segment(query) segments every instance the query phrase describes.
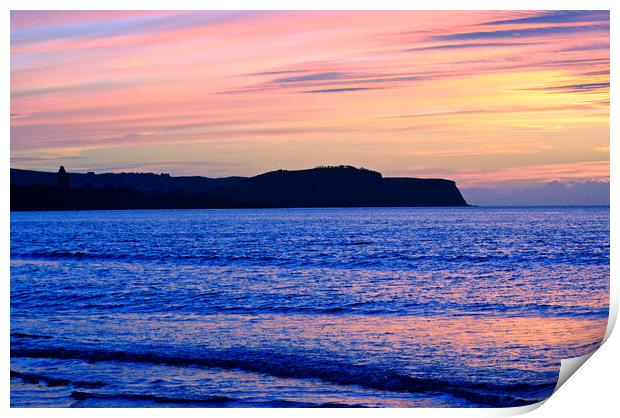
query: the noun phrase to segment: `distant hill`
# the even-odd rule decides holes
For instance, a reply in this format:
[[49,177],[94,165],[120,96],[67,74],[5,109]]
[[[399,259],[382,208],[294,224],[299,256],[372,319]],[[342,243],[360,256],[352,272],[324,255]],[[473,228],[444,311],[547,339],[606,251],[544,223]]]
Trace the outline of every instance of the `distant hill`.
[[197,176],[189,177],[174,177],[164,174],[140,173],[112,173],[98,174],[64,173],[61,187],[60,174],[27,170],[11,169],[11,210],[131,209],[172,208],[233,208],[256,207],[353,207],[376,206],[467,206],[454,181],[440,179],[384,178],[379,172],[347,166],[338,166],[289,171],[279,170],[248,178],[242,177],[210,178]]
[[346,166],[337,167],[320,167],[311,169],[290,171],[282,170],[270,172],[238,181],[228,186],[214,190],[217,195],[241,202],[253,202],[282,207],[349,207],[372,206],[463,206],[467,205],[453,181],[438,179],[384,178],[378,172]]
[[[87,187],[99,188],[110,187],[129,187],[142,192],[158,191],[174,191],[179,190],[192,193],[205,193],[215,188],[228,185],[244,179],[243,177],[210,178],[198,176],[185,176],[175,177],[165,174],[143,173],[104,173],[100,174],[90,173],[69,173],[70,184],[72,188]],[[19,185],[23,186],[38,185],[56,186],[57,182],[57,173],[44,172],[18,169],[11,169],[11,185]]]
[[483,188],[475,188],[463,189],[462,192],[469,202],[476,205],[495,206],[553,206],[564,205],[569,206],[610,205],[610,183],[601,181],[555,181],[537,186],[487,189]]

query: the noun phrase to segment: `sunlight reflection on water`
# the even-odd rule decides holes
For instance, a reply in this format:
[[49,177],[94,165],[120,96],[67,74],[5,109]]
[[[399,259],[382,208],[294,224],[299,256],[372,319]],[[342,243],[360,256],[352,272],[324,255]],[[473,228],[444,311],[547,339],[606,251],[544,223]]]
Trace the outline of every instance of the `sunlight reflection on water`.
[[[554,387],[560,359],[584,354],[598,345],[606,328],[609,278],[609,212],[608,208],[467,209],[362,209],[11,213],[11,300],[12,370],[46,376],[61,375],[71,383],[89,376],[106,384],[72,398],[76,406],[146,406],[177,401],[190,406],[207,395],[227,398],[210,400],[221,406],[285,406],[328,403],[374,406],[488,406],[527,403],[547,395]],[[12,403],[29,405],[42,392],[18,377],[12,380]],[[49,391],[49,405],[66,403],[71,393]],[[153,378],[131,379],[118,375],[120,371]]]

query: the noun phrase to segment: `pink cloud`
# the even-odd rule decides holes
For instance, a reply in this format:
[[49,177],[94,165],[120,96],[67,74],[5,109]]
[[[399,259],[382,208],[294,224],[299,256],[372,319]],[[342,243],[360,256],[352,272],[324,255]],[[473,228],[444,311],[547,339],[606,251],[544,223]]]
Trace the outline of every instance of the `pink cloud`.
[[[502,170],[479,170],[473,157],[468,168],[446,173],[473,184],[512,178],[528,181],[569,177],[569,172],[560,171],[582,157],[583,170],[598,178],[605,175],[601,166],[593,166],[589,150],[608,145],[609,105],[609,33],[604,13],[510,11],[310,12],[16,12],[12,12],[11,81],[11,149],[20,153],[24,169],[44,150],[124,146],[130,142],[139,154],[155,144],[196,142],[238,144],[236,150],[211,156],[238,170],[246,140],[269,141],[277,137],[278,147],[273,149],[279,160],[311,167],[355,153],[360,163],[395,172],[408,170],[414,158],[428,157],[428,172],[446,167],[453,155],[484,155]],[[558,164],[554,150],[559,133],[569,133],[574,152]],[[523,170],[515,168],[505,151],[521,157]],[[178,154],[179,166],[196,157]],[[541,147],[524,151],[533,142]],[[576,131],[592,133],[578,138]],[[313,152],[320,142],[321,155]]]

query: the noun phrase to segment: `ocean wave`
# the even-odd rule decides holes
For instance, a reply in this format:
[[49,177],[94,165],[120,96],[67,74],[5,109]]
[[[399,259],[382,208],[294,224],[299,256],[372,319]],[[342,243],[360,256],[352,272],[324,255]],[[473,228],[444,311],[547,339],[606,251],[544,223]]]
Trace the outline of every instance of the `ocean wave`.
[[[310,305],[301,303],[297,305],[280,304],[276,301],[259,300],[245,305],[236,305],[234,300],[228,301],[210,300],[200,293],[193,297],[172,300],[166,306],[157,300],[141,299],[138,294],[133,295],[134,299],[129,298],[123,303],[108,299],[108,295],[95,293],[86,295],[65,295],[61,302],[54,296],[41,295],[36,298],[12,295],[12,303],[16,308],[25,309],[58,308],[64,311],[92,311],[144,313],[180,312],[203,315],[325,315],[402,316],[416,316],[429,317],[449,315],[453,317],[463,317],[483,314],[488,317],[530,317],[607,318],[610,310],[606,307],[581,306],[538,303],[519,303],[509,304],[498,302],[447,302],[431,301],[417,302],[399,301],[387,303],[383,301],[359,301],[347,303],[326,303],[322,306]],[[13,333],[11,337],[22,338],[45,339],[50,337]]]
[[10,334],[10,337],[19,338],[40,339],[51,339],[54,337],[46,335],[41,335],[25,333],[18,332],[14,332]]
[[[209,254],[167,254],[155,253],[151,254],[129,253],[114,253],[56,250],[41,251],[12,252],[10,258],[17,260],[75,260],[131,262],[176,263],[198,264],[207,262],[217,265],[225,265],[229,263],[245,263],[253,265],[259,265],[264,264],[284,267],[288,266],[297,267],[301,265],[311,265],[317,267],[329,267],[340,266],[344,263],[349,267],[360,267],[403,268],[420,262],[457,263],[501,263],[507,265],[517,263],[525,264],[551,262],[557,263],[568,262],[572,265],[589,264],[601,264],[600,260],[589,253],[577,258],[574,254],[544,254],[536,253],[492,254],[468,253],[433,254],[426,252],[413,253],[388,251],[383,250],[371,251],[365,254],[353,254],[345,252],[332,259],[321,257],[315,259],[306,254],[299,254],[295,256],[286,255],[254,254],[235,254],[216,252]],[[342,246],[372,246],[372,242],[360,241],[351,243],[343,243]]]
[[131,352],[96,349],[75,349],[60,347],[30,348],[11,348],[11,357],[73,359],[94,362],[117,361],[121,362],[144,363],[182,367],[193,366],[224,369],[234,369],[270,375],[283,378],[318,379],[328,382],[343,385],[354,385],[383,391],[413,393],[418,392],[435,392],[446,393],[476,403],[496,407],[520,406],[534,403],[545,398],[551,394],[555,386],[555,380],[546,383],[501,385],[486,383],[453,382],[441,379],[415,377],[392,371],[373,367],[322,361],[293,356],[286,356],[274,353],[249,353],[207,352],[200,355],[177,355],[152,352]]
[[168,397],[144,394],[112,394],[96,393],[79,391],[75,391],[71,393],[70,397],[76,400],[99,399],[126,401],[146,401],[161,404],[191,404],[189,405],[206,404],[210,405],[217,404],[221,404],[223,405],[236,401],[235,399],[224,396],[215,396],[203,398],[186,398]]
[[37,384],[44,384],[49,387],[66,386],[72,386],[78,388],[99,388],[105,386],[105,383],[101,382],[73,381],[66,379],[31,373],[27,373],[11,370],[10,373],[10,377],[13,378],[18,379],[26,383]]
[[148,406],[149,403],[153,406],[161,406],[170,405],[176,407],[192,407],[196,406],[219,407],[254,407],[258,406],[263,407],[282,408],[284,407],[291,408],[358,408],[363,406],[356,404],[347,404],[332,402],[319,403],[301,402],[284,399],[262,400],[230,398],[232,397],[218,395],[205,397],[175,397],[136,393],[99,393],[80,391],[73,391],[70,396],[74,400],[79,401],[100,400],[113,402],[115,406],[126,406],[122,403],[129,402],[140,402],[139,406]]
[[[208,397],[190,398],[164,396],[140,393],[116,393],[88,392],[81,390],[74,390],[69,397],[77,401],[96,400],[114,401],[116,406],[122,406],[123,401],[159,404],[168,404],[176,406],[196,406],[207,405],[213,407],[225,407],[229,406],[244,407],[248,406],[275,407],[331,408],[349,408],[354,407],[358,408],[363,406],[356,404],[345,404],[333,402],[319,403],[300,402],[282,399],[267,400],[239,399],[218,395]],[[68,379],[32,373],[10,370],[10,379],[17,379],[24,383],[38,385],[42,384],[51,387],[59,387],[63,386],[84,389],[100,389],[108,385],[102,382],[74,381]]]

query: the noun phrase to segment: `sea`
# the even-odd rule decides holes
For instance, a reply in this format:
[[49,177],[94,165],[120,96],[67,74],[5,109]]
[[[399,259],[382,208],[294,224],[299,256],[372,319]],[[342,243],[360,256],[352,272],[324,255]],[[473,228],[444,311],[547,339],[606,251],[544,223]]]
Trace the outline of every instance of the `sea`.
[[607,324],[609,301],[609,207],[571,207],[505,208],[466,207],[462,208],[373,208],[12,212],[10,236],[11,407],[507,407],[531,404],[551,396],[556,384],[562,359],[586,354],[600,346]]

